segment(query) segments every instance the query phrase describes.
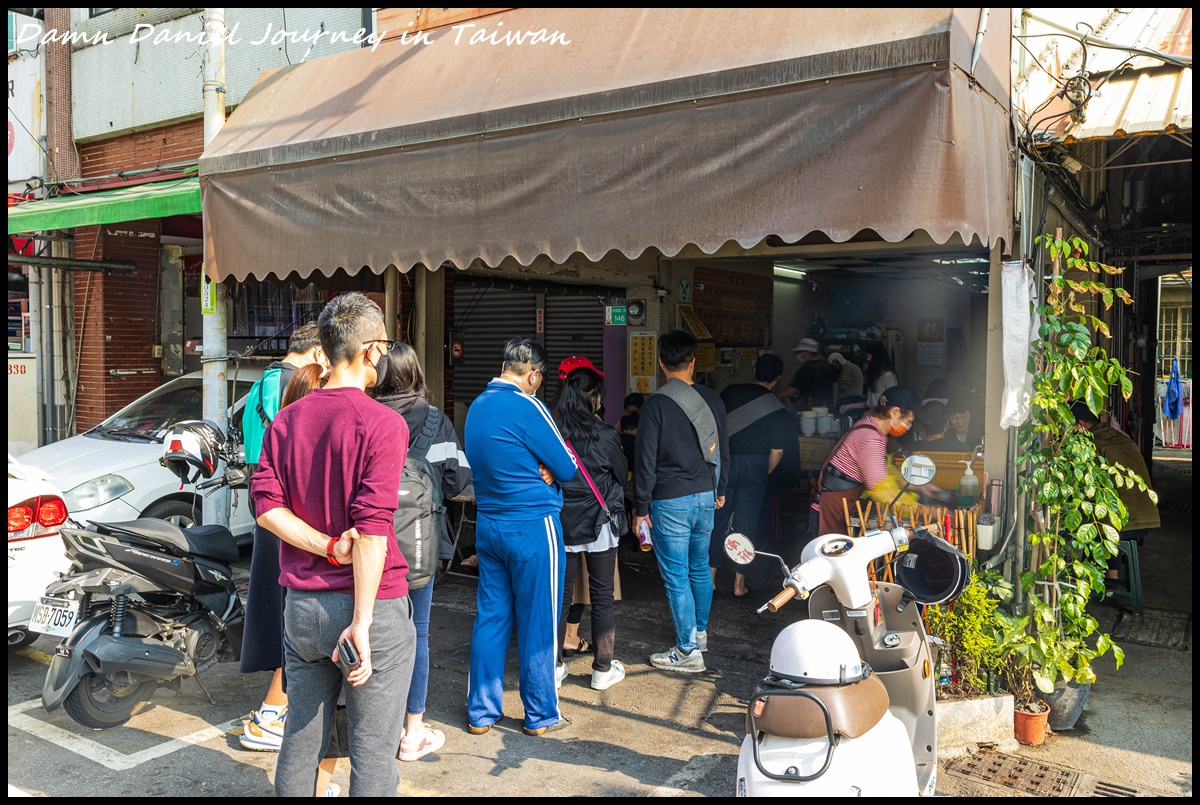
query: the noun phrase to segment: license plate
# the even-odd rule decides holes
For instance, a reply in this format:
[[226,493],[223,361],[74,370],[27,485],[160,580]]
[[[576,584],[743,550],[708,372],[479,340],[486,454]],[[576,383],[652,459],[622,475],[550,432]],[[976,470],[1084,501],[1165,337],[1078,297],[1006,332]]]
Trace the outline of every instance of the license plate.
[[29,627],[31,631],[58,636],[68,636],[74,628],[77,619],[80,601],[75,601],[46,597],[42,597],[35,607]]

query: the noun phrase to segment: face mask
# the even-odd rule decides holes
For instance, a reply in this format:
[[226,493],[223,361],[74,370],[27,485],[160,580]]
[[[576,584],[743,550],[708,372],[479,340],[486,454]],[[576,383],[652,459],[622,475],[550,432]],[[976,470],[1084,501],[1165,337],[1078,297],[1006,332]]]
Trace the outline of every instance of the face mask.
[[390,361],[389,360],[387,351],[382,351],[379,357],[374,364],[374,368],[376,372],[376,379],[373,387],[377,387],[381,386],[386,376]]
[[902,423],[891,425],[889,429],[889,435],[893,437],[900,437],[907,433],[910,429],[912,425],[901,422]]

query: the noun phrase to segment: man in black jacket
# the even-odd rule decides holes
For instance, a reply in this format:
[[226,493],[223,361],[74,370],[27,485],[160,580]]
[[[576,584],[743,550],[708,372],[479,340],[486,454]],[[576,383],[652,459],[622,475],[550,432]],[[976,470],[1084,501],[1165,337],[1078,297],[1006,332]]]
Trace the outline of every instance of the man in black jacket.
[[702,653],[707,650],[707,624],[712,598],[712,585],[708,565],[709,538],[713,527],[715,509],[723,507],[729,452],[724,403],[713,390],[693,385],[697,343],[689,333],[674,330],[658,338],[659,364],[667,380],[646,402],[641,411],[635,454],[634,484],[635,530],[650,529],[676,632],[676,646],[651,656],[651,664],[662,669],[696,673],[706,670]]

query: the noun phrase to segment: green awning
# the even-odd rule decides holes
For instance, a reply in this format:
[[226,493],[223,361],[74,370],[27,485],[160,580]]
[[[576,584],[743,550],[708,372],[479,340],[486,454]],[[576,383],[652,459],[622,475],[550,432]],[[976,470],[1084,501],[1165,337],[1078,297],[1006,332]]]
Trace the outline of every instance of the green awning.
[[10,207],[8,211],[8,234],[68,229],[80,226],[96,225],[180,215],[195,215],[201,213],[201,194],[198,177],[192,176],[111,190],[60,196],[52,199],[33,201]]

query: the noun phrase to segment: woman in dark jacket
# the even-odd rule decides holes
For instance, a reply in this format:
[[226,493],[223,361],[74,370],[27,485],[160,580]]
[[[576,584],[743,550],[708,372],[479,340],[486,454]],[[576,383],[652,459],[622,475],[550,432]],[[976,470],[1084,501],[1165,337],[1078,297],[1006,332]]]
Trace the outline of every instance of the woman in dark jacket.
[[[406,343],[398,342],[388,354],[389,365],[382,383],[370,389],[373,398],[403,415],[408,428],[410,443],[422,433],[427,414],[432,408],[440,418],[440,423],[426,456],[440,486],[444,500],[448,500],[463,491],[471,481],[471,470],[450,419],[424,399],[427,391],[423,372],[414,349]],[[397,758],[404,761],[418,759],[440,748],[444,742],[444,734],[423,722],[429,675],[428,631],[434,579],[430,578],[426,586],[410,592],[417,642],[413,673],[408,696],[406,729]],[[441,535],[449,534],[442,511]]]
[[[563,488],[563,507],[560,514],[567,559],[564,577],[564,609],[571,601],[582,554],[587,554],[588,587],[591,603],[592,638],[595,646],[591,687],[603,691],[624,679],[625,671],[622,663],[613,659],[615,636],[614,582],[618,541],[625,528],[624,485],[627,475],[627,463],[618,432],[595,416],[604,394],[603,382],[598,372],[588,368],[572,370],[561,383],[554,411],[554,419],[565,441],[592,481],[590,485],[582,470]],[[567,617],[560,617],[559,640],[561,646],[565,638]],[[596,493],[605,500],[608,515],[601,506]]]

